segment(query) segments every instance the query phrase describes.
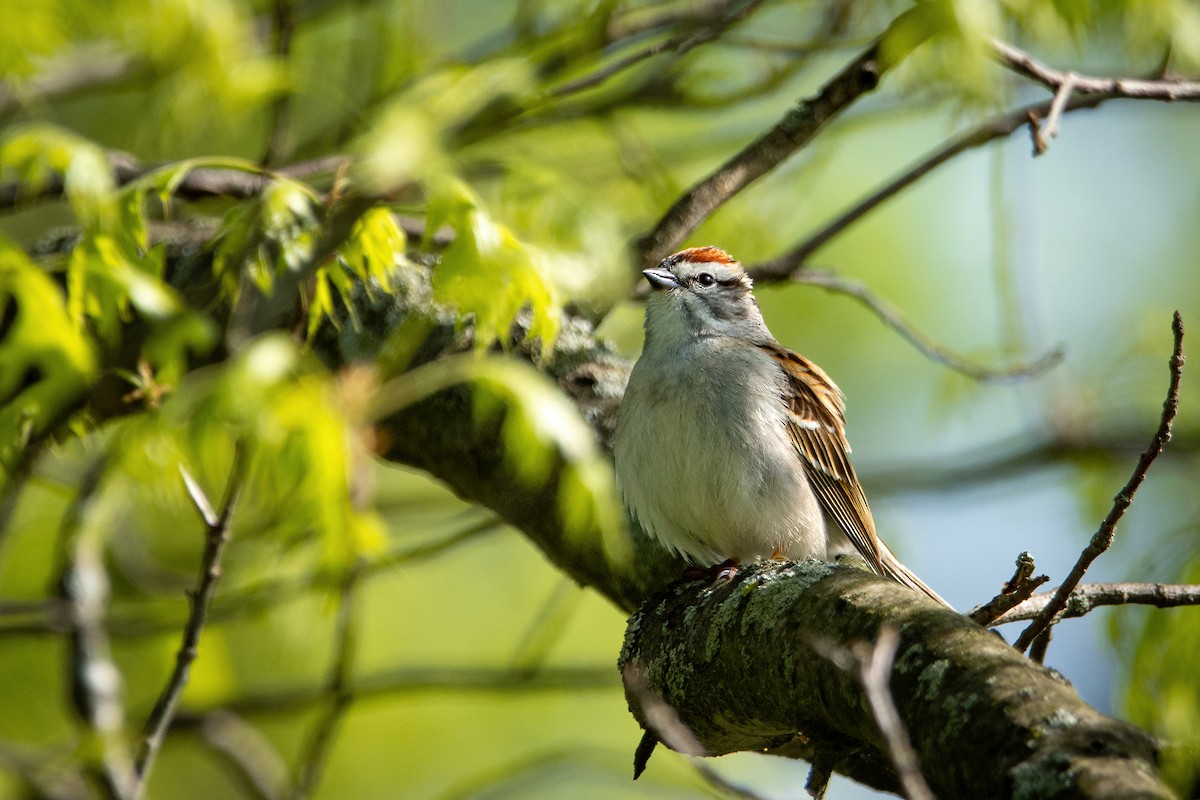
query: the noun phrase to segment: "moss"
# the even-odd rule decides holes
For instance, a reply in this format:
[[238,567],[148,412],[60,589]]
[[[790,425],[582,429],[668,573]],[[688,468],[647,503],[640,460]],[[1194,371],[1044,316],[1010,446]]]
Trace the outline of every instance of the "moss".
[[968,694],[952,694],[942,699],[942,706],[945,716],[945,725],[938,735],[938,742],[944,745],[956,739],[967,727],[972,721],[972,715],[971,711],[982,699],[980,695],[973,693]]
[[1071,773],[1069,758],[1063,754],[1051,754],[1044,758],[1027,761],[1016,766],[1010,772],[1012,783],[1012,800],[1046,800],[1070,791],[1074,784],[1074,779]]
[[638,642],[642,621],[642,611],[637,611],[628,620],[623,641],[618,659],[618,668],[622,668],[631,658]]
[[942,696],[942,685],[950,663],[947,659],[939,659],[925,667],[917,677],[917,697],[922,700],[933,701]]
[[1070,728],[1079,724],[1080,720],[1078,716],[1065,709],[1059,709],[1052,712],[1047,716],[1042,725],[1038,727],[1042,733],[1050,730]]

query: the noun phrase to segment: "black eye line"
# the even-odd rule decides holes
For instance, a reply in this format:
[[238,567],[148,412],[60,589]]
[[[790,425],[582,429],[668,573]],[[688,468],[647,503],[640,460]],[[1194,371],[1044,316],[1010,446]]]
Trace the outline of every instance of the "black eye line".
[[[718,278],[711,272],[701,272],[700,275],[695,275],[688,278],[688,283],[695,283],[700,284],[702,288],[706,289],[715,285],[721,285],[721,287],[733,287],[741,282],[736,278]],[[712,283],[703,283],[700,278],[706,275],[714,280]]]

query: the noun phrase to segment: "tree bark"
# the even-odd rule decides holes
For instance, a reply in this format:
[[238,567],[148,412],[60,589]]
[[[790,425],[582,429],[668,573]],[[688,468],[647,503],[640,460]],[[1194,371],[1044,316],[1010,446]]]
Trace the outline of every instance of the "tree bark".
[[672,709],[680,724],[711,756],[743,750],[762,750],[825,760],[838,771],[867,784],[895,792],[897,785],[884,738],[873,718],[858,678],[835,665],[829,655],[875,641],[884,625],[901,633],[889,687],[926,779],[937,796],[948,798],[1166,798],[1173,796],[1156,777],[1156,747],[1149,736],[1132,725],[1107,717],[1085,704],[1062,676],[1027,659],[991,632],[900,585],[851,566],[811,561],[799,564],[770,563],[743,568],[733,579],[715,586],[705,581],[677,584],[649,600],[631,618],[620,660],[631,710],[645,726],[648,706],[659,700]]

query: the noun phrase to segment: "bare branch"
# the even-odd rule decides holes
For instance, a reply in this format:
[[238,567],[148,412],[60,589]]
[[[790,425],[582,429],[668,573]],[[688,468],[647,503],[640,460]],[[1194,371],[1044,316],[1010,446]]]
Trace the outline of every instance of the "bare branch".
[[846,295],[856,300],[873,313],[886,325],[911,344],[928,359],[978,381],[997,381],[1018,379],[1040,374],[1058,363],[1062,356],[1061,350],[1055,349],[1030,362],[1018,362],[1005,367],[987,367],[950,352],[931,338],[922,333],[897,310],[862,284],[823,270],[799,269],[791,277],[796,282],[820,287],[829,291]]
[[[434,691],[476,692],[481,693],[558,692],[573,690],[614,688],[618,683],[610,663],[599,666],[547,667],[533,673],[521,668],[455,668],[451,667],[399,668],[353,677],[342,689],[351,703],[368,698],[386,697]],[[195,727],[217,711],[245,714],[269,714],[290,713],[330,702],[328,686],[322,683],[316,685],[283,687],[242,695],[221,701],[220,708],[204,707],[180,711],[175,728]]]
[[200,637],[207,618],[207,612],[221,574],[221,558],[229,538],[229,525],[242,486],[244,454],[240,445],[235,450],[229,479],[220,512],[216,513],[198,485],[183,472],[188,489],[205,521],[205,545],[196,589],[190,596],[190,612],[183,629],[182,640],[172,672],[145,725],[142,744],[134,765],[133,797],[138,797],[143,790],[156,756],[171,725],[190,674],[190,666],[197,656]]
[[[245,617],[285,604],[308,593],[340,588],[345,572],[322,567],[299,578],[271,579],[233,591],[224,592],[213,600],[207,615],[208,623]],[[498,531],[502,523],[496,516],[490,515],[483,519],[471,522],[458,531],[438,539],[385,553],[363,566],[364,579],[394,568],[438,557],[464,543]],[[0,601],[0,636],[42,633],[59,633],[69,630],[67,609],[61,601],[49,599],[33,601]],[[108,614],[108,632],[113,638],[157,635],[180,627],[180,621],[171,617],[162,617],[146,609],[147,599],[141,599],[132,605],[114,606]]]
[[[727,583],[680,582],[648,600],[629,622],[619,664],[638,664],[650,693],[669,706],[693,737],[711,754],[763,750],[783,756],[811,758],[824,744],[833,769],[868,785],[894,792],[901,787],[886,740],[858,680],[822,657],[816,641],[849,650],[889,626],[902,633],[887,685],[926,782],[940,798],[987,797],[998,785],[1011,795],[1042,796],[1050,780],[1062,797],[1170,797],[1155,773],[1155,752],[1151,737],[1128,724],[1106,717],[1085,704],[1068,684],[1028,660],[993,633],[891,581],[850,566],[810,562],[747,565]],[[646,718],[636,692],[625,694],[635,718],[645,726]]]
[[1149,468],[1170,440],[1172,425],[1178,409],[1180,381],[1185,360],[1182,347],[1184,330],[1180,313],[1176,311],[1173,318],[1174,349],[1169,363],[1170,381],[1159,425],[1150,444],[1140,458],[1130,479],[1114,499],[1112,507],[1067,577],[1051,599],[1025,630],[1020,635],[1013,646],[1024,653],[1036,638],[1048,630],[1056,615],[1063,610],[1069,597],[1095,559],[1111,546],[1116,526],[1132,502],[1135,493],[1145,478]]
[[[329,155],[295,163],[272,171],[253,171],[216,167],[198,167],[188,171],[176,187],[175,196],[187,199],[197,199],[209,197],[224,197],[234,199],[245,199],[259,195],[276,175],[299,180],[332,173],[348,162],[347,156]],[[10,209],[20,206],[59,198],[64,190],[62,177],[54,174],[38,192],[29,192],[18,182],[0,184],[0,210]],[[170,165],[145,165],[126,153],[114,151],[108,154],[117,186],[123,186]]]
[[[1009,135],[1030,122],[1032,114],[1036,119],[1049,113],[1052,101],[1045,101],[1010,111],[971,128],[948,140],[782,255],[759,264],[752,271],[756,282],[789,280],[812,254],[875,208],[943,164],[963,153]],[[1064,106],[1063,112],[1092,108],[1120,96],[1115,94],[1094,94],[1083,97],[1076,97]]]
[[1023,551],[1016,560],[1016,570],[1013,576],[993,599],[971,611],[966,616],[981,625],[988,626],[1008,611],[1031,597],[1037,587],[1048,581],[1049,577],[1045,575],[1033,576],[1035,565],[1034,560],[1028,551]]
[[1044,126],[1034,126],[1035,153],[1039,155],[1043,153],[1049,148],[1049,140],[1057,136],[1060,121],[1066,104],[1075,88],[1078,78],[1073,72],[1064,73],[1063,81],[1054,94]]
[[[1148,605],[1159,608],[1164,608],[1200,605],[1200,584],[1171,584],[1128,582],[1089,584],[1078,586],[1071,592],[1063,609],[1057,616],[1056,620],[1080,617],[1100,607],[1123,605]],[[1057,588],[1053,591],[1034,595],[1013,607],[989,624],[993,626],[1035,619],[1057,593]]]
[[[291,92],[284,90],[272,102],[269,110],[268,139],[266,149],[260,162],[265,166],[269,166],[279,161],[290,157],[291,147],[289,126],[291,117]],[[290,54],[296,19],[292,0],[273,0],[270,13],[273,36],[273,52],[282,61],[286,61]]]
[[350,687],[350,673],[355,650],[356,631],[354,617],[358,585],[363,573],[361,560],[351,566],[345,577],[339,603],[333,657],[325,692],[332,700],[314,724],[308,742],[297,763],[297,774],[289,796],[294,800],[303,800],[313,793],[323,773],[339,723],[354,699]]
[[696,31],[686,31],[625,56],[592,72],[569,81],[550,90],[549,95],[553,97],[561,97],[599,85],[614,75],[663,52],[675,52],[679,57],[698,46],[715,40],[730,27],[746,18],[762,5],[763,0],[750,0],[726,10],[718,19],[705,25]]
[[262,800],[275,800],[278,796],[278,787],[283,786],[286,780],[286,766],[271,742],[256,729],[236,714],[224,711],[215,711],[205,717],[200,727],[203,738],[232,770],[236,778],[249,794]]
[[1069,90],[1085,94],[1109,94],[1124,98],[1169,101],[1200,101],[1200,82],[1179,80],[1155,80],[1132,78],[1110,78],[1096,77],[1052,69],[1018,48],[1001,40],[992,40],[991,45],[999,61],[1010,70],[1039,83],[1057,94],[1067,85]]
[[814,647],[841,669],[861,681],[873,717],[881,733],[907,800],[936,800],[920,771],[918,759],[906,730],[900,718],[889,688],[895,657],[900,641],[899,633],[894,626],[884,625],[873,644],[860,643],[851,649],[817,641]]
[[15,85],[0,84],[0,118],[21,107],[29,107],[50,103],[86,91],[118,82],[147,72],[147,64],[127,54],[108,52],[85,52],[52,63],[45,72]]
[[752,182],[777,166],[810,141],[820,128],[862,96],[877,87],[883,67],[878,60],[878,45],[873,44],[826,84],[818,95],[789,110],[779,122],[680,197],[651,231],[638,241],[638,261],[645,266],[651,266],[670,253],[696,226],[721,205]]
[[88,469],[75,500],[63,519],[60,544],[62,564],[57,591],[67,610],[70,639],[69,655],[71,696],[76,711],[94,733],[100,744],[102,767],[100,780],[106,794],[115,800],[129,800],[134,797],[132,758],[124,736],[125,717],[122,676],[112,656],[105,618],[109,594],[109,579],[104,563],[103,546],[95,533],[84,530],[84,515],[88,505],[99,489],[107,464],[107,458],[101,458]]

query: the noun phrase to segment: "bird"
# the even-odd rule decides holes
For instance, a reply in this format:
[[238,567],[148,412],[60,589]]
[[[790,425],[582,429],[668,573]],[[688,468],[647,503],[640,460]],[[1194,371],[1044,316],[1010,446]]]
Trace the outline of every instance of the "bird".
[[849,457],[843,392],[818,365],[781,345],[769,331],[752,292],[752,280],[738,261],[716,246],[682,249],[643,274],[651,289],[646,303],[644,348],[631,373],[618,414],[613,451],[618,485],[631,516],[648,535],[696,565],[738,564],[769,559],[829,559],[852,546],[871,570],[921,592],[945,606],[947,602],[906,568],[879,538],[867,500]]

